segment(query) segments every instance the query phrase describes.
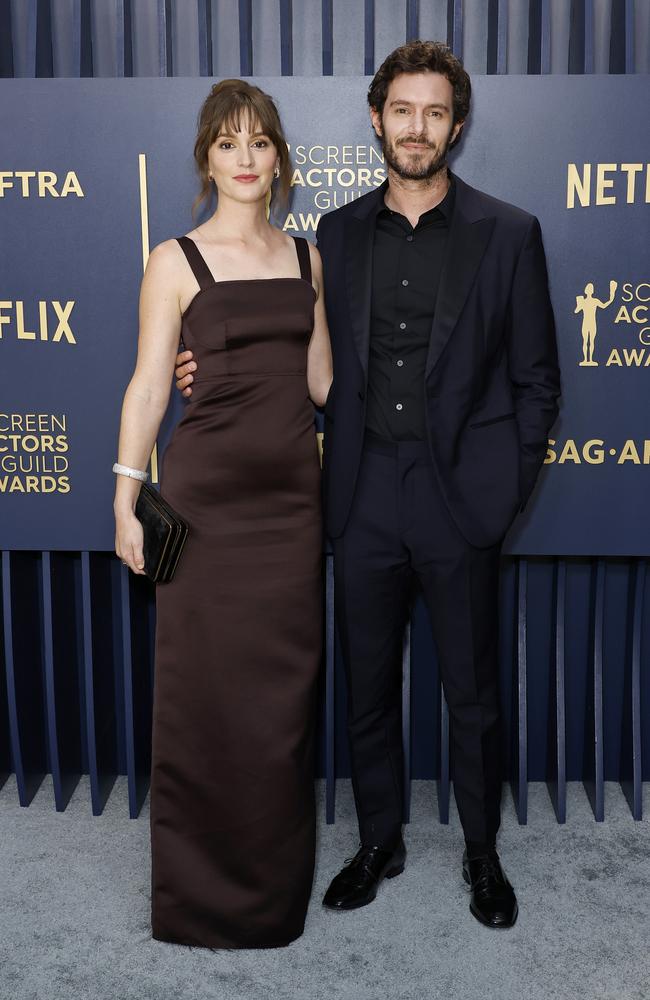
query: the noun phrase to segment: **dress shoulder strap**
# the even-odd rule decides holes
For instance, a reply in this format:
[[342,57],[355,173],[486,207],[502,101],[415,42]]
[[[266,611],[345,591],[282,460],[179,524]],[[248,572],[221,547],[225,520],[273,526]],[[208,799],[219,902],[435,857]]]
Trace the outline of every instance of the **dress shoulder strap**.
[[199,250],[196,244],[190,237],[183,236],[177,239],[177,240],[199,285],[202,291],[216,282],[205,260]]
[[297,255],[299,261],[301,277],[312,284],[312,272],[308,240],[301,237],[293,237],[295,242]]

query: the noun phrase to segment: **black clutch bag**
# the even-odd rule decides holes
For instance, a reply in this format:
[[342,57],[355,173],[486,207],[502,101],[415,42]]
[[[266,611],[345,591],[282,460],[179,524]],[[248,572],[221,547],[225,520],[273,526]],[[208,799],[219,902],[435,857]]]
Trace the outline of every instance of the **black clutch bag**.
[[143,483],[135,508],[135,514],[143,528],[143,541],[144,571],[153,583],[168,583],[172,578],[188,534],[188,525],[171,507],[156,490]]

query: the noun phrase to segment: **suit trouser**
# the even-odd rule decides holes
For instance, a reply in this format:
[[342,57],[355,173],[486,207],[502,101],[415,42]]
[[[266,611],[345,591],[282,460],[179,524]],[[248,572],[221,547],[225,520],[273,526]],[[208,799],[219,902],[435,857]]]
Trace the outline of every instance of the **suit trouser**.
[[498,675],[498,581],[500,544],[483,550],[471,546],[455,526],[442,498],[425,442],[388,442],[366,439],[352,508],[344,534],[334,542],[335,606],[348,683],[348,722],[353,786],[362,844],[391,846],[400,834],[403,804],[403,760],[401,722],[401,672],[403,631],[408,617],[413,583],[419,582],[429,612],[451,723],[451,748],[455,796],[466,840],[493,842],[500,823],[501,774]]

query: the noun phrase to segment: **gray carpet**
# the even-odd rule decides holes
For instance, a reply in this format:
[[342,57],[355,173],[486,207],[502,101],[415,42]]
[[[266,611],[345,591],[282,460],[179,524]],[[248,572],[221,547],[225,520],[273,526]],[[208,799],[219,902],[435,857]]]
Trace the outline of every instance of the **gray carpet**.
[[137,821],[128,820],[125,780],[118,782],[103,817],[91,817],[87,780],[82,782],[65,813],[55,813],[49,779],[28,809],[19,808],[13,778],[0,793],[0,882],[1,886],[0,993],[2,1000],[64,1000],[263,1000],[437,1000],[489,1000],[575,998],[590,1000],[647,1000],[650,995],[650,822],[634,823],[617,785],[606,787],[607,821],[596,825],[581,786],[570,786],[567,825],[557,826],[544,785],[531,785],[528,827],[518,827],[509,795],[505,796],[500,852],[520,901],[520,920],[511,932],[492,932],[480,926],[468,913],[468,897],[460,876],[461,834],[455,811],[449,828],[440,826],[435,817],[435,783],[414,782],[413,820],[407,829],[408,867],[402,876],[384,885],[375,904],[351,914],[324,912],[319,901],[332,875],[357,847],[352,805],[348,783],[339,782],[336,825],[321,824],[315,888],[304,937],[286,949],[255,952],[213,952],[153,942],[149,935],[148,815],[146,809]]

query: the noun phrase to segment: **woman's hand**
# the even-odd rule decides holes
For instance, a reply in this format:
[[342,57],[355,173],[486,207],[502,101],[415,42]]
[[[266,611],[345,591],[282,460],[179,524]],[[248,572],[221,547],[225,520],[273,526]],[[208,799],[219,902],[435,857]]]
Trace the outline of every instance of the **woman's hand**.
[[119,512],[115,511],[116,527],[115,550],[118,557],[137,575],[144,575],[143,536],[143,530],[140,522],[132,511]]

